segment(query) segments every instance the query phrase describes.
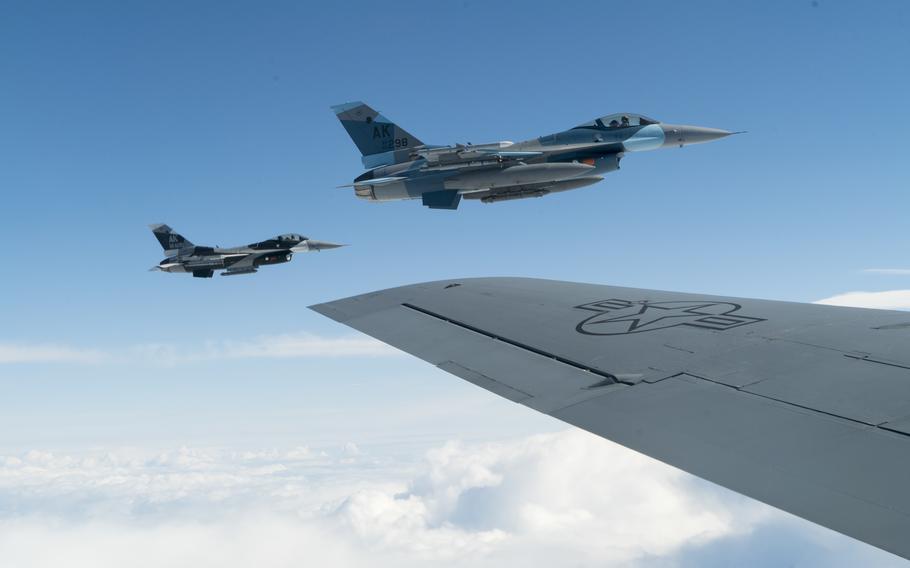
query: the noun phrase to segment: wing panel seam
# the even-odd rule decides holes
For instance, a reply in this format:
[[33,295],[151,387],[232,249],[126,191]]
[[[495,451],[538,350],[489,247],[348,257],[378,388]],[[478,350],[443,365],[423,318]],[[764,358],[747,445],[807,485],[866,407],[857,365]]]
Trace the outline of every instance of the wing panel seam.
[[702,375],[686,371],[675,376],[686,375],[732,389],[738,392],[801,409],[843,420],[860,425],[887,431],[904,436],[910,437],[910,434],[891,429],[885,426],[888,422],[883,422],[879,424],[872,423],[848,417],[838,414],[799,404],[782,399],[746,390],[744,388],[757,383],[753,383],[739,387],[727,384]]
[[910,365],[902,362],[885,359],[866,353],[844,353],[845,357],[860,361],[879,364],[903,369],[910,369]]
[[[613,384],[622,382],[615,375],[589,367],[579,363],[504,337],[481,329],[473,326],[414,305],[409,303],[402,303],[401,306],[475,333],[482,335],[491,339],[503,342],[528,352],[554,360],[558,362],[601,377]],[[599,384],[603,384],[602,380]]]

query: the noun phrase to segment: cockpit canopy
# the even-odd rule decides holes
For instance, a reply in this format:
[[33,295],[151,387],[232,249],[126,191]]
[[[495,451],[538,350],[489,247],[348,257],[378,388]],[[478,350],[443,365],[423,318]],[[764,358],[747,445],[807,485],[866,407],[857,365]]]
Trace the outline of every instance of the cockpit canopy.
[[293,242],[298,243],[308,239],[306,237],[298,234],[284,234],[276,237],[275,240],[282,242]]
[[617,113],[615,114],[607,115],[580,125],[574,128],[584,128],[605,129],[620,128],[636,126],[645,126],[651,124],[656,124],[659,122],[643,115],[631,113]]

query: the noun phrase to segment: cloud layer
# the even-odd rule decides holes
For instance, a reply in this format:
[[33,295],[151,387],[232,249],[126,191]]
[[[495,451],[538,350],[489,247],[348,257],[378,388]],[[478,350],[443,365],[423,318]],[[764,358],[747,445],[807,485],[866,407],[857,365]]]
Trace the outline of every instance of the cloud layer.
[[101,351],[89,349],[81,349],[65,345],[45,344],[0,343],[0,364],[49,362],[60,363],[97,363],[107,358],[107,354]]
[[867,269],[864,269],[863,272],[870,273],[886,275],[910,275],[910,269],[902,268],[871,268]]
[[92,364],[142,360],[153,363],[169,365],[179,363],[228,359],[240,359],[265,358],[278,359],[316,357],[381,356],[395,355],[398,351],[372,338],[364,336],[324,337],[308,333],[297,333],[254,337],[248,340],[230,340],[208,341],[200,345],[179,345],[171,343],[149,343],[134,345],[121,350],[102,350],[62,345],[46,344],[0,343],[0,364],[25,363],[69,363]]
[[872,308],[881,309],[910,309],[910,290],[892,290],[888,291],[872,292],[857,291],[840,294],[819,300],[814,303],[820,304],[854,307]]
[[269,566],[328,565],[332,566],[569,565],[621,566],[669,555],[683,547],[699,546],[726,537],[745,534],[768,519],[781,514],[579,430],[512,441],[469,446],[454,441],[431,451],[418,462],[374,458],[351,447],[317,452],[306,447],[255,452],[180,450],[151,456],[129,451],[64,457],[38,451],[0,458],[0,544],[5,564],[18,567],[91,566]]

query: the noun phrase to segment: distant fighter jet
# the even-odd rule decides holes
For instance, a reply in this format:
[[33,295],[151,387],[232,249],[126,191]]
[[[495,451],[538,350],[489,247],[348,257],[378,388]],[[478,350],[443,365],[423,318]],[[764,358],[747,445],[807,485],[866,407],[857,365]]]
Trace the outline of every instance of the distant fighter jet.
[[149,225],[153,233],[163,248],[167,257],[150,270],[177,273],[190,272],[194,277],[211,278],[216,270],[224,270],[221,276],[255,273],[260,266],[287,262],[291,260],[293,253],[315,251],[337,248],[345,245],[312,240],[297,234],[283,234],[268,240],[243,246],[228,248],[197,246],[165,224]]
[[420,198],[426,207],[438,209],[456,209],[461,199],[478,199],[485,203],[532,197],[583,187],[602,181],[602,175],[619,169],[619,163],[625,153],[707,142],[735,134],[725,130],[692,126],[665,124],[638,114],[624,113],[605,116],[561,132],[517,143],[507,141],[480,145],[431,146],[426,144],[364,103],[352,102],[331,107],[363,155],[362,162],[367,171],[355,179],[352,185],[358,197],[376,201],[384,201]]

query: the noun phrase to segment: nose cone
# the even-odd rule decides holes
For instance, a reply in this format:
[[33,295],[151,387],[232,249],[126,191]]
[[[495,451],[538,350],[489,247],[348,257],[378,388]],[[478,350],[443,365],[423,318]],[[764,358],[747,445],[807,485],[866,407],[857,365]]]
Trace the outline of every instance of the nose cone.
[[318,251],[339,248],[347,245],[307,239],[292,249],[294,250],[303,252],[310,251]]
[[685,125],[676,125],[664,124],[663,127],[665,134],[665,139],[664,146],[682,146],[709,142],[737,133],[719,129]]

